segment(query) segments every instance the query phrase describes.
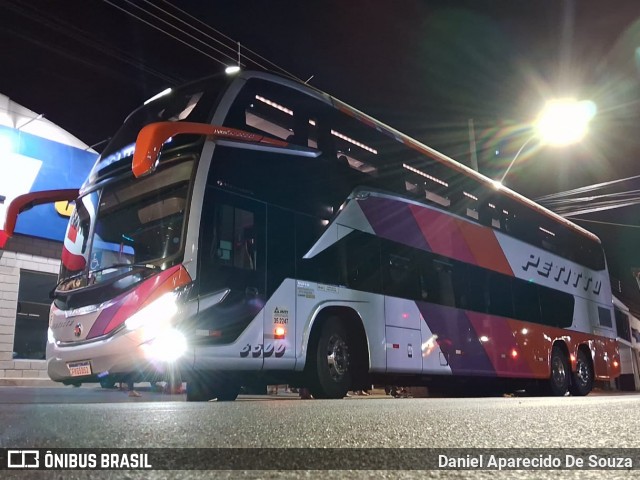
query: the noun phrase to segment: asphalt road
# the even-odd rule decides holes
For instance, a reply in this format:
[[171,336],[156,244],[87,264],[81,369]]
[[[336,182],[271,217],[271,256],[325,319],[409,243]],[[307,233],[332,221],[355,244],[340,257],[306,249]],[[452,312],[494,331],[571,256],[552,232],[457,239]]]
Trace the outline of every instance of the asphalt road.
[[[168,395],[141,388],[141,398],[129,398],[125,392],[94,387],[61,388],[0,387],[0,446],[7,448],[143,448],[229,448],[386,448],[640,448],[640,395],[591,395],[587,397],[540,398],[530,397],[400,399],[379,396],[365,398],[355,397],[335,401],[301,400],[293,395],[241,397],[235,402],[186,403],[183,395]],[[397,471],[393,470],[269,471],[241,470],[208,472],[184,470],[180,471],[126,472],[103,471],[93,472],[74,471],[11,473],[8,478],[236,478],[512,478],[575,478],[637,478],[640,470],[592,471],[569,470],[497,471],[463,470]]]

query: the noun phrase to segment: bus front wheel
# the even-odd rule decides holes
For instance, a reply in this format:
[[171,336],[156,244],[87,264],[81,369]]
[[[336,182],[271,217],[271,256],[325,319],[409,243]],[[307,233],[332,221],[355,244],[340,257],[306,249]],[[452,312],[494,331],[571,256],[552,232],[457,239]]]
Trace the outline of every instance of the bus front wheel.
[[217,399],[217,401],[234,401],[237,397],[240,391],[240,386],[235,382],[214,382],[209,379],[203,378],[199,378],[187,381],[186,396],[188,402],[199,402]]
[[570,389],[571,395],[582,396],[589,394],[593,387],[594,375],[593,368],[589,357],[583,350],[579,350],[577,356],[576,371],[572,375],[572,379]]
[[100,379],[99,381],[101,388],[106,389],[112,389],[115,387],[116,383],[115,379],[111,377],[107,376],[105,377]]
[[238,397],[241,387],[235,383],[231,383],[226,385],[221,385],[216,388],[214,388],[213,393],[218,402],[225,401],[234,401]]
[[551,355],[551,373],[549,381],[549,386],[552,396],[564,396],[568,392],[570,381],[570,375],[571,371],[569,365],[567,357],[563,351],[559,346],[554,346]]
[[321,327],[320,333],[313,344],[308,372],[309,382],[309,389],[314,398],[323,399],[337,399],[342,398],[347,394],[352,382],[352,366],[350,362],[350,350],[352,346],[346,329],[338,317],[330,317]]

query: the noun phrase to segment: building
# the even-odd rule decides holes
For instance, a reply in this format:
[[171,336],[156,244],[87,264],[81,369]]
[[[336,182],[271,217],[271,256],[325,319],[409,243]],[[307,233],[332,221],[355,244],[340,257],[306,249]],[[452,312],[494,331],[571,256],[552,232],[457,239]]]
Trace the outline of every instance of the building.
[[[70,210],[69,205],[40,205],[19,216],[15,231],[16,235],[8,241],[4,250],[0,250],[0,384],[30,385],[47,379],[45,355],[50,301],[49,293],[56,285],[63,239]],[[4,225],[5,211],[12,199],[19,195],[32,191],[80,187],[97,158],[97,153],[76,138],[40,115],[17,104],[0,94],[0,228]]]

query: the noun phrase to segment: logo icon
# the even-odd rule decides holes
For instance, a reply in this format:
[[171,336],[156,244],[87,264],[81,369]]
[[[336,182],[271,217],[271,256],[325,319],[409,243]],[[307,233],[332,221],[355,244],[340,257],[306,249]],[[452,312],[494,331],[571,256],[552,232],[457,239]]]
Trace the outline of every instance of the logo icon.
[[80,337],[82,333],[82,327],[81,323],[77,323],[74,328],[74,336],[76,337]]
[[8,450],[7,468],[39,468],[39,450]]

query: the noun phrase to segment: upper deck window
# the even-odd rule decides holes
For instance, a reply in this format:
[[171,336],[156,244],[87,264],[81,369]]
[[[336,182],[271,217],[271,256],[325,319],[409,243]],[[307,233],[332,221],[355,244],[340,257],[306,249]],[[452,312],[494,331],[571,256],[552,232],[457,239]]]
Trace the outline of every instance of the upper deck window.
[[324,158],[330,158],[354,170],[371,175],[377,174],[377,168],[370,158],[378,155],[378,149],[371,142],[371,138],[379,135],[377,132],[346,115],[325,102],[291,88],[258,79],[251,79],[237,97],[224,122],[228,126],[269,135],[293,144],[321,150]]

